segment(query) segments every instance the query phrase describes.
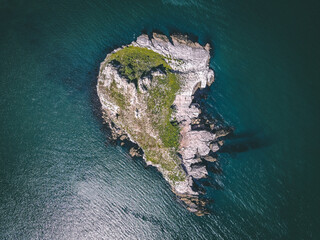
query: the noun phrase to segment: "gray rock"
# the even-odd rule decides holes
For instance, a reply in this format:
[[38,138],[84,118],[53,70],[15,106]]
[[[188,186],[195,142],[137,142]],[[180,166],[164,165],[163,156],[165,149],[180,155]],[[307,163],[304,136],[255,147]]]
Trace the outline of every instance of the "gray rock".
[[199,179],[207,177],[208,173],[206,167],[203,165],[198,165],[190,167],[190,171],[188,173],[196,179]]
[[209,155],[208,156],[204,156],[203,158],[204,160],[209,162],[213,162],[217,161],[217,159]]
[[223,137],[231,133],[232,131],[232,129],[219,129],[221,130],[217,130],[216,133],[215,132],[217,138]]
[[139,149],[137,149],[133,147],[129,150],[129,153],[132,158],[133,157],[141,157],[141,155],[138,150]]
[[219,149],[219,147],[217,143],[210,143],[210,148],[213,152],[217,152]]
[[126,135],[121,135],[119,139],[122,141],[123,141],[128,138],[127,137]]

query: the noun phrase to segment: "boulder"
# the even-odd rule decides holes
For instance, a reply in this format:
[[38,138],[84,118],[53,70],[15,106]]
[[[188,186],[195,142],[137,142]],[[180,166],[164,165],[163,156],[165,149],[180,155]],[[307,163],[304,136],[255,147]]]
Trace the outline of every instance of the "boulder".
[[201,159],[205,159],[204,160],[209,162],[213,162],[217,161],[217,159],[209,155],[207,156],[205,156]]

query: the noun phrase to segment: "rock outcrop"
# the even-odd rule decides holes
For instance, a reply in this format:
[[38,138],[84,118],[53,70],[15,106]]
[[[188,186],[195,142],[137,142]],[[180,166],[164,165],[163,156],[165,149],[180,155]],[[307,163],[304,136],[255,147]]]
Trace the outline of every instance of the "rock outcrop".
[[[147,164],[156,166],[170,184],[174,193],[184,202],[189,210],[199,215],[203,214],[202,208],[204,204],[199,198],[199,192],[194,189],[194,180],[204,178],[209,174],[203,162],[213,162],[217,159],[209,155],[219,150],[219,146],[214,123],[210,121],[204,121],[200,116],[201,111],[199,106],[193,103],[194,93],[198,90],[211,85],[214,80],[214,72],[209,68],[210,54],[210,44],[202,46],[198,43],[190,41],[186,36],[178,35],[172,35],[170,40],[164,35],[154,33],[151,40],[147,35],[140,35],[130,46],[148,49],[163,56],[166,62],[171,68],[173,73],[177,76],[180,83],[180,87],[175,96],[172,107],[171,121],[176,123],[179,127],[180,131],[179,145],[175,153],[174,161],[176,165],[168,168],[161,164],[153,161],[146,154],[142,154]],[[144,152],[148,151],[137,133],[142,132],[150,138],[149,143],[153,142],[153,146],[158,146],[157,153],[161,154],[161,158],[172,158],[170,151],[160,149],[162,144],[158,136],[160,132],[151,127],[152,123],[145,100],[153,84],[157,83],[154,79],[161,79],[166,73],[160,68],[153,69],[149,75],[144,75],[134,84],[119,73],[119,68],[110,62],[110,56],[127,46],[123,46],[109,54],[101,65],[98,80],[97,91],[101,102],[105,120],[112,131],[113,138],[128,139],[140,146]],[[116,84],[123,93],[115,98],[110,98],[112,84]],[[131,149],[129,153],[133,156],[139,156],[137,149]],[[129,104],[122,106],[123,95]],[[220,131],[219,136],[224,136],[228,133]],[[170,177],[173,173],[177,173],[174,178]],[[121,114],[127,115],[121,119]]]

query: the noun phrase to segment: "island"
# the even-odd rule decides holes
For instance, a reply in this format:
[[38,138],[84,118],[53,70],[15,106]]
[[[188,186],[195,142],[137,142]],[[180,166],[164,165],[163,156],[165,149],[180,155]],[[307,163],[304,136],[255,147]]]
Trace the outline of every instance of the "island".
[[142,157],[148,165],[156,167],[170,185],[172,190],[190,211],[203,216],[205,202],[200,199],[201,192],[195,188],[195,181],[209,176],[207,169],[203,162],[208,161],[212,162],[217,161],[214,154],[222,144],[221,138],[229,132],[223,130],[217,131],[214,121],[202,115],[200,106],[195,100],[195,93],[211,85],[214,80],[214,71],[209,67],[210,55],[210,47],[208,43],[204,46],[192,41],[185,35],[175,34],[168,37],[162,34],[154,33],[150,36],[143,34],[130,44],[117,49],[108,54],[100,66],[97,87],[97,93],[101,103],[104,121],[108,125],[113,139],[118,139],[122,146],[126,140],[135,144],[130,150],[130,155],[134,157]]

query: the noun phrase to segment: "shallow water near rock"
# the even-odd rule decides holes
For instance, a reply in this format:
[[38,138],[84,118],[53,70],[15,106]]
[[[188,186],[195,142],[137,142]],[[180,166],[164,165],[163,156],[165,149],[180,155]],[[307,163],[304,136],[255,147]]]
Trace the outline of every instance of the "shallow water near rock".
[[[182,1],[174,0],[152,1],[94,1],[1,1],[0,20],[0,94],[0,239],[317,239],[319,220],[319,160],[319,99],[317,95],[319,88],[319,45],[317,9],[320,5],[314,1],[282,3],[278,1]],[[210,114],[236,129],[219,154],[219,163],[208,163],[212,173],[202,184],[207,192],[210,214],[200,218],[187,211],[175,197],[167,183],[155,169],[145,168],[142,161],[132,159],[124,148],[106,143],[107,136],[100,118],[95,88],[99,65],[109,51],[117,47],[128,44],[143,32],[150,33],[155,30],[168,34],[175,32],[187,33],[203,44],[209,42],[214,48],[210,64],[215,72],[215,80],[204,103]]]

